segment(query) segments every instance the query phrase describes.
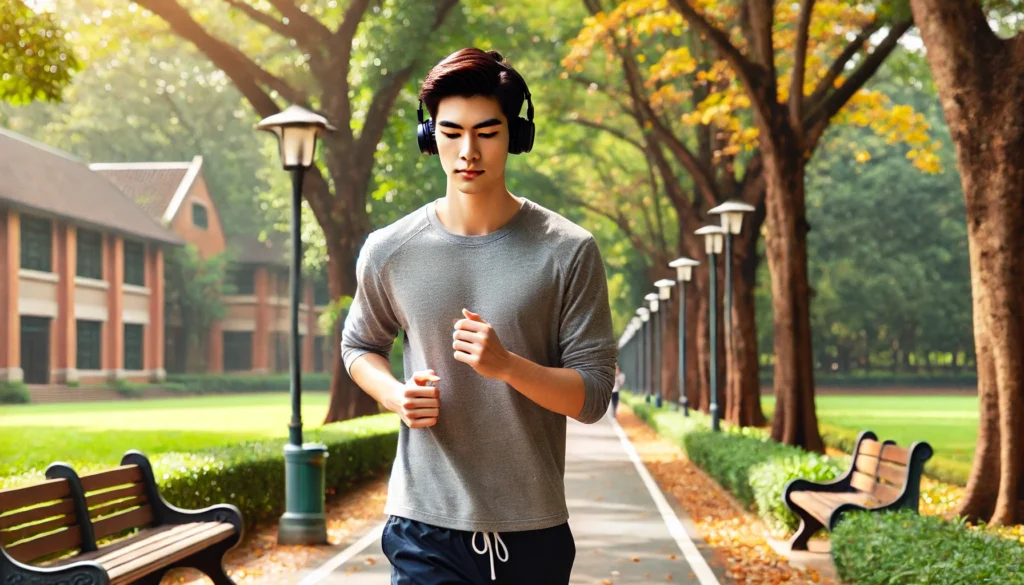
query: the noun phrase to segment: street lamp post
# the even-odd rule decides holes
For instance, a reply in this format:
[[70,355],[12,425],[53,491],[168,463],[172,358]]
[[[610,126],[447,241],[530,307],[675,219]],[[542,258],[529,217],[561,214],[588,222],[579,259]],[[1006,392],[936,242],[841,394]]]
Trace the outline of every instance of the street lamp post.
[[708,255],[710,268],[709,289],[710,367],[710,411],[712,418],[712,431],[719,431],[719,407],[717,399],[718,392],[717,373],[717,333],[716,329],[717,313],[716,282],[716,265],[715,256],[722,252],[724,230],[718,226],[709,225],[696,230],[695,234],[705,237],[705,250]]
[[[675,286],[675,282],[669,279],[662,279],[654,283],[658,290],[658,301],[666,301],[665,306],[665,310],[658,312],[662,315],[659,319],[659,329],[663,332],[667,326],[666,319],[668,318],[667,301],[669,301],[671,296],[671,287]],[[664,384],[659,384],[657,392],[656,406],[661,409],[663,402],[663,388]],[[665,341],[659,337],[662,348]],[[659,358],[663,356],[659,352]]]
[[629,326],[629,334],[631,341],[631,346],[630,350],[631,358],[631,364],[628,378],[630,382],[629,386],[634,392],[638,389],[639,371],[638,365],[639,361],[638,357],[639,353],[639,336],[637,335],[641,322],[638,316],[634,316],[631,320]]
[[649,403],[650,369],[650,327],[649,325],[650,313],[648,309],[642,307],[636,310],[641,320],[643,332],[641,339],[642,349],[641,356],[643,375],[643,389],[645,397],[645,402]]
[[[657,293],[650,293],[644,297],[647,302],[650,313],[651,345],[650,345],[652,366],[650,379],[653,383],[651,387],[651,393],[657,392],[660,396],[661,374],[660,358],[661,350],[659,319],[659,301]],[[650,393],[647,399],[648,404],[650,401]]]
[[735,201],[729,201],[709,210],[709,214],[721,215],[721,223],[725,236],[725,285],[726,289],[724,297],[724,327],[727,352],[726,357],[727,365],[732,358],[733,354],[732,316],[731,312],[732,300],[732,236],[740,234],[744,214],[755,211],[755,207],[747,203]]
[[313,164],[318,135],[325,131],[334,129],[324,117],[294,104],[281,112],[264,119],[256,125],[256,129],[274,133],[278,138],[283,168],[291,171],[293,189],[291,211],[290,323],[290,391],[292,414],[289,426],[289,443],[285,446],[286,506],[279,525],[278,544],[327,544],[325,504],[325,461],[328,452],[324,444],[302,442],[300,349],[298,341],[298,312],[300,300],[300,270],[302,251],[300,222],[303,173]]
[[676,269],[676,276],[679,286],[679,334],[679,360],[680,392],[679,405],[683,409],[684,416],[688,417],[689,409],[689,403],[686,391],[686,348],[685,344],[686,288],[685,284],[691,280],[693,267],[699,265],[698,261],[686,257],[682,257],[670,262],[669,266]]

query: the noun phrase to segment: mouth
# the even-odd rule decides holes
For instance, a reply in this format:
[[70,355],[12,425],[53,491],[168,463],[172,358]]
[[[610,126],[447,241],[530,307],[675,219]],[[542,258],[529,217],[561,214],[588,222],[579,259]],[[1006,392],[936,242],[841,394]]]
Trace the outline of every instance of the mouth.
[[455,171],[464,178],[468,180],[474,179],[484,173],[484,171]]

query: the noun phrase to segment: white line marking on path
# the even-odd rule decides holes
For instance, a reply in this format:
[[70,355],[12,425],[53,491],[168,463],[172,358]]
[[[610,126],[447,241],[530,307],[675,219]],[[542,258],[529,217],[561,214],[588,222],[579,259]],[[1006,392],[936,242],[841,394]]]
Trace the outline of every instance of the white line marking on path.
[[649,491],[671,534],[702,585],[721,585],[708,564],[686,532],[682,524],[665,498],[661,490],[652,477],[639,457],[633,446],[615,418],[609,416],[611,423],[628,455],[634,464],[638,472]]
[[376,540],[381,538],[386,522],[382,522],[357,541],[344,550],[333,557],[317,569],[308,575],[296,585],[313,585],[321,581],[338,568],[355,556],[359,554],[366,548]]

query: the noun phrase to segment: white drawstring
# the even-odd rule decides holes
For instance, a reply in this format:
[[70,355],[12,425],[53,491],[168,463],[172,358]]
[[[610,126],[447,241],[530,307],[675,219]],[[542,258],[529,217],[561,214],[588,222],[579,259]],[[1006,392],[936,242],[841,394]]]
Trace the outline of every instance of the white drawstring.
[[[503,559],[500,548],[498,551],[498,559],[503,562],[507,562],[509,557],[508,550],[506,546],[500,537],[499,533],[495,532],[474,532],[472,539],[473,549],[478,554],[490,553],[491,579],[496,581],[496,576],[494,562],[494,547],[492,547],[488,535],[493,534],[495,541],[495,546],[499,545],[504,551],[505,556]],[[477,534],[483,534],[485,543],[483,549],[478,549],[476,543],[476,538]]]

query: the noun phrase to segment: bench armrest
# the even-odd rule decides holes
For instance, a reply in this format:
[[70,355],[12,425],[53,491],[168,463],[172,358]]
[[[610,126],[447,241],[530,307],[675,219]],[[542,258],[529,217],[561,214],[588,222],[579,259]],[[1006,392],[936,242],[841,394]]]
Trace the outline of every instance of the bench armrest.
[[154,518],[158,524],[182,524],[196,522],[214,522],[231,524],[235,530],[233,545],[241,541],[244,533],[244,522],[240,510],[234,505],[225,503],[213,505],[199,510],[188,510],[176,507],[167,502],[159,492],[155,477],[150,461],[140,452],[136,450],[131,450],[124,455],[121,461],[121,465],[136,465],[140,468],[147,491],[147,495],[153,510]]
[[58,567],[38,567],[21,563],[13,558],[0,546],[0,574],[4,579],[4,584],[20,584],[33,585],[37,583],[44,584],[52,583],[57,584],[69,583],[75,585],[109,585],[109,576],[100,564],[94,561],[81,561]]

